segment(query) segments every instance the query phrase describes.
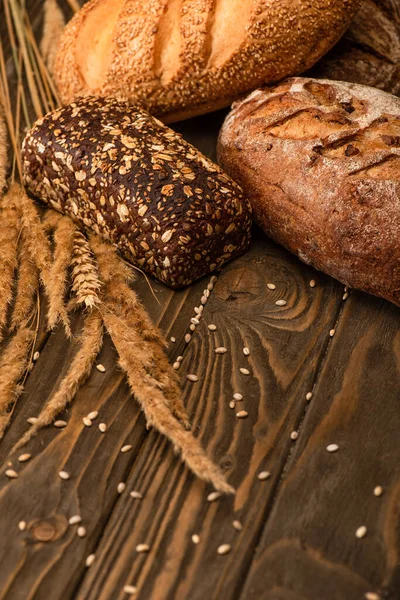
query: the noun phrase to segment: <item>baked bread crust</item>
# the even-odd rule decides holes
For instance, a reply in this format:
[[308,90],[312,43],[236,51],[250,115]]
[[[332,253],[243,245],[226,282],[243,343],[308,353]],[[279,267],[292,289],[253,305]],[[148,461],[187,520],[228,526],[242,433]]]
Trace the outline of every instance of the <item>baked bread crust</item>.
[[360,0],[262,0],[91,0],[78,12],[67,26],[61,40],[55,65],[55,78],[62,102],[67,103],[81,95],[90,94],[123,98],[133,101],[166,122],[170,122],[200,114],[229,105],[235,98],[267,81],[277,81],[288,75],[302,72],[310,67],[340,38],[360,4]]
[[293,78],[280,85],[255,91],[245,100],[234,105],[221,130],[218,146],[220,164],[242,186],[252,203],[254,218],[268,235],[294,253],[302,260],[348,285],[385,298],[400,306],[400,99],[379,90],[355,84],[303,78]]
[[327,55],[322,58],[306,76],[327,79],[337,79],[371,86],[396,95],[400,95],[400,6],[398,0],[364,0],[360,9],[343,37]]
[[55,209],[69,215],[84,228],[112,241],[130,261],[172,287],[179,288],[220,267],[227,261],[245,251],[250,243],[251,209],[240,188],[221,169],[173,131],[142,110],[118,100],[87,97],[50,113],[36,123],[24,140],[22,154],[24,183],[32,193]]

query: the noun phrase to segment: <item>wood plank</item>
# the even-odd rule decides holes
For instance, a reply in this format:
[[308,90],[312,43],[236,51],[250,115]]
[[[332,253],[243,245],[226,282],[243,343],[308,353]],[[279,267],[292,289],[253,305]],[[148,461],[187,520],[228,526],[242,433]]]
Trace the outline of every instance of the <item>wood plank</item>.
[[[363,599],[366,592],[376,592],[382,600],[399,598],[400,580],[399,558],[400,554],[400,447],[399,442],[400,420],[399,404],[400,392],[400,332],[399,309],[385,302],[354,292],[345,307],[319,379],[312,402],[301,426],[299,438],[279,490],[277,498],[262,535],[246,584],[240,597],[244,600],[319,598],[326,600]],[[363,524],[369,529],[366,537],[358,540],[354,533]],[[339,451],[329,454],[325,447],[332,443],[339,444]],[[383,497],[374,497],[374,486],[383,486]]]
[[[307,392],[311,389],[327,346],[330,342],[329,331],[335,322],[342,295],[341,286],[328,278],[317,274],[318,286],[311,290],[309,281],[316,273],[301,264],[286,252],[259,236],[249,253],[224,269],[206,306],[203,319],[185,353],[182,370],[185,399],[194,420],[195,431],[207,449],[226,470],[230,481],[238,488],[237,496],[208,504],[206,497],[210,489],[189,475],[185,469],[166,452],[166,442],[153,433],[148,436],[127,478],[127,490],[137,489],[145,495],[142,501],[133,501],[127,493],[119,499],[96,549],[96,560],[79,588],[79,599],[100,600],[123,598],[122,588],[127,584],[137,585],[139,599],[189,598],[193,600],[208,598],[236,598],[252,559],[252,555],[263,523],[268,514],[281,473],[293,445],[289,433],[297,427],[305,409]],[[228,406],[234,392],[243,393],[244,399],[237,408],[248,410],[248,419],[239,420]],[[232,552],[226,556],[217,556],[216,549],[222,543],[232,544]],[[134,549],[138,543],[148,543],[152,548],[147,556],[137,554]],[[186,372],[195,372],[201,380],[194,384],[183,379]],[[256,474],[263,470],[271,470],[271,478],[263,482],[257,480]],[[243,520],[243,530],[240,534],[231,526],[234,519]],[[222,345],[228,348],[228,354],[216,357],[214,349]],[[274,302],[280,298],[287,298],[288,306],[278,307]],[[191,536],[199,533],[201,541],[197,546],[192,543]],[[240,374],[238,368],[249,366],[250,376]],[[206,327],[211,322],[218,326],[213,334]],[[252,349],[247,359],[242,350],[245,345]],[[267,281],[276,283],[276,290],[267,289]]]
[[[0,446],[0,539],[9,541],[0,545],[0,598],[68,598],[85,568],[85,558],[92,551],[118,497],[117,486],[140,454],[143,440],[148,435],[143,417],[130,394],[122,374],[116,367],[116,353],[108,339],[98,359],[106,366],[106,373],[93,372],[87,383],[78,393],[71,407],[64,416],[68,422],[67,428],[61,431],[54,428],[46,428],[26,447],[33,457],[27,464],[19,465],[14,456],[11,464],[20,474],[18,479],[9,481],[3,474],[9,463],[8,451],[27,427],[26,419],[37,414],[43,404],[51,395],[67,368],[75,348],[65,340],[61,331],[57,331],[48,341],[28,380],[24,397],[15,410],[13,423]],[[183,337],[192,307],[201,297],[204,282],[193,285],[190,289],[175,293],[161,285],[153,283],[155,298],[143,278],[137,286],[155,322],[165,323],[168,329],[173,325],[178,339],[170,353],[181,352],[184,345]],[[68,518],[75,514],[81,514],[89,535],[83,539],[76,538],[76,527],[68,527]],[[89,429],[83,425],[81,418],[93,410],[99,410],[100,414],[96,424]],[[65,483],[56,475],[63,468],[71,474],[71,479]],[[96,425],[101,420],[107,423],[108,431],[103,436]],[[120,454],[120,447],[127,442],[133,446],[132,452]],[[26,532],[18,532],[18,524],[23,519],[28,525]],[[173,461],[179,462],[169,446],[165,447],[166,454],[171,453]],[[51,537],[46,543],[40,539],[46,535]],[[55,590],[54,581],[59,581]]]

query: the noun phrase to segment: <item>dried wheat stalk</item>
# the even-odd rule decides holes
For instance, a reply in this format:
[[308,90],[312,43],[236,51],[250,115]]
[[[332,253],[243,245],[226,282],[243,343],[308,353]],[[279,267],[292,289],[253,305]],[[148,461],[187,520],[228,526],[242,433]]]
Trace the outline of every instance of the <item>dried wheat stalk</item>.
[[14,273],[17,266],[17,254],[18,238],[20,230],[20,213],[17,207],[18,201],[19,187],[13,185],[8,192],[2,199],[0,205],[0,218],[1,222],[0,233],[0,247],[1,251],[0,272],[0,341],[2,338],[7,319],[8,311],[12,298],[13,291]]
[[93,235],[90,239],[99,267],[99,271],[104,284],[101,307],[104,323],[111,337],[119,355],[119,364],[126,373],[130,387],[144,412],[147,423],[171,440],[176,450],[180,451],[183,460],[194,474],[205,481],[211,482],[217,490],[228,493],[233,493],[233,489],[226,481],[219,467],[208,458],[198,441],[172,413],[177,412],[187,422],[187,416],[181,400],[176,377],[162,349],[164,345],[158,332],[151,322],[133,290],[128,286],[126,282],[131,273],[125,264],[117,257],[114,248]]
[[0,103],[0,196],[5,188],[6,181],[7,165],[7,153],[8,149],[7,138],[7,130],[2,107]]
[[86,380],[90,374],[94,364],[96,357],[102,346],[103,340],[103,321],[98,309],[93,309],[93,311],[86,316],[80,338],[80,346],[72,361],[69,369],[66,375],[61,382],[60,387],[51,399],[46,403],[34,425],[29,429],[13,448],[14,451],[23,446],[43,427],[52,423],[55,418],[72,400],[76,394],[79,388]]
[[39,289],[39,272],[31,257],[30,251],[26,241],[25,232],[22,231],[19,242],[18,263],[18,276],[16,296],[12,313],[11,327],[11,331],[15,331],[23,322],[29,319],[35,307],[35,303]]
[[22,214],[22,224],[27,246],[32,259],[36,265],[40,272],[40,277],[44,286],[47,295],[50,299],[51,294],[52,284],[50,273],[52,261],[52,257],[50,243],[43,225],[41,222],[38,212],[33,202],[29,199],[24,190],[19,184],[12,184],[17,192],[17,202]]
[[65,25],[65,18],[56,0],[45,0],[43,9],[44,13],[43,31],[40,46],[41,53],[50,72],[52,74],[57,51],[58,43]]
[[2,355],[0,361],[0,440],[3,436],[12,414],[11,410],[23,390],[23,386],[19,384],[27,368],[29,360],[29,352],[35,339],[35,332],[27,326],[22,326],[15,334],[9,343]]
[[100,303],[98,293],[101,287],[101,283],[99,279],[98,270],[96,265],[87,239],[85,235],[75,227],[73,242],[73,252],[71,264],[72,266],[72,290],[76,295],[77,303],[88,308],[92,308]]
[[105,294],[103,301],[121,320],[128,330],[136,332],[138,336],[137,342],[144,361],[147,360],[148,368],[162,387],[167,402],[172,411],[186,428],[190,428],[190,422],[181,398],[178,375],[171,367],[164,351],[165,342],[159,331],[153,324],[134,291],[129,287],[128,282],[133,279],[133,271],[118,256],[114,248],[108,243],[101,240],[98,236],[92,235],[90,239],[91,246],[98,262],[102,280],[108,286],[107,290],[112,293]]
[[110,310],[105,310],[103,316],[105,325],[119,354],[119,364],[126,373],[131,390],[141,406],[148,424],[154,427],[162,434],[172,441],[175,450],[180,451],[182,459],[193,473],[201,479],[212,483],[217,490],[226,493],[233,493],[234,489],[227,483],[223,474],[217,465],[208,458],[197,439],[193,435],[191,431],[186,430],[180,422],[173,415],[165,401],[165,397],[159,386],[149,374],[146,362],[143,358],[142,348],[138,342],[141,338],[127,331],[122,321]]
[[71,332],[69,320],[64,300],[65,296],[68,276],[68,270],[71,264],[74,245],[74,237],[76,228],[71,219],[65,216],[59,215],[54,225],[54,243],[55,245],[53,262],[50,269],[49,277],[52,283],[51,294],[49,298],[49,305],[47,317],[49,329],[53,329],[59,320],[63,323],[67,337],[71,337]]

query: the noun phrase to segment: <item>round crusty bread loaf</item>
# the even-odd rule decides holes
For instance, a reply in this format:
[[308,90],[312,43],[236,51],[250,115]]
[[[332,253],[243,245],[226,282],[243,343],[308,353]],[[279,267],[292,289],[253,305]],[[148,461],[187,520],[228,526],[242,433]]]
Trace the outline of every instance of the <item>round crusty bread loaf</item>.
[[84,228],[112,241],[130,261],[174,288],[181,287],[210,272],[246,250],[250,242],[251,210],[239,187],[221,169],[173,131],[140,109],[114,99],[86,97],[52,112],[36,122],[25,138],[22,151],[24,183],[31,192],[52,207],[69,215]]
[[256,90],[245,100],[236,104],[224,123],[219,140],[219,159],[222,166],[244,189],[252,203],[255,220],[269,236],[299,256],[301,260],[329,274],[348,285],[385,298],[400,306],[400,99],[379,90],[355,84],[303,78],[293,78],[274,88]]
[[54,73],[61,100],[66,104],[81,95],[90,94],[105,96],[110,95],[131,100],[166,122],[170,122],[211,111],[229,105],[233,99],[267,81],[276,81],[288,75],[299,73],[312,66],[342,35],[360,4],[360,0],[188,0],[90,0],[75,16],[67,26],[60,42]]

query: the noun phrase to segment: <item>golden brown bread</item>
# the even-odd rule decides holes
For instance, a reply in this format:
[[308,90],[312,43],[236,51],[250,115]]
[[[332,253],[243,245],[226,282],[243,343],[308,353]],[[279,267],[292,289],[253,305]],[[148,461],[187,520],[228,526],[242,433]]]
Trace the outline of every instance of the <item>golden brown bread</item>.
[[301,260],[331,275],[348,285],[385,298],[400,306],[400,99],[379,90],[355,84],[303,78],[293,78],[275,87],[255,91],[245,100],[236,104],[224,123],[219,140],[219,160],[224,169],[241,185],[251,201],[255,220],[272,238],[299,256]]
[[359,0],[205,0],[90,0],[67,26],[61,41],[55,66],[55,77],[62,102],[68,103],[81,94],[110,95],[132,100],[167,123],[227,106],[233,99],[267,81],[276,81],[288,75],[301,72],[313,65],[341,36],[360,4]]

